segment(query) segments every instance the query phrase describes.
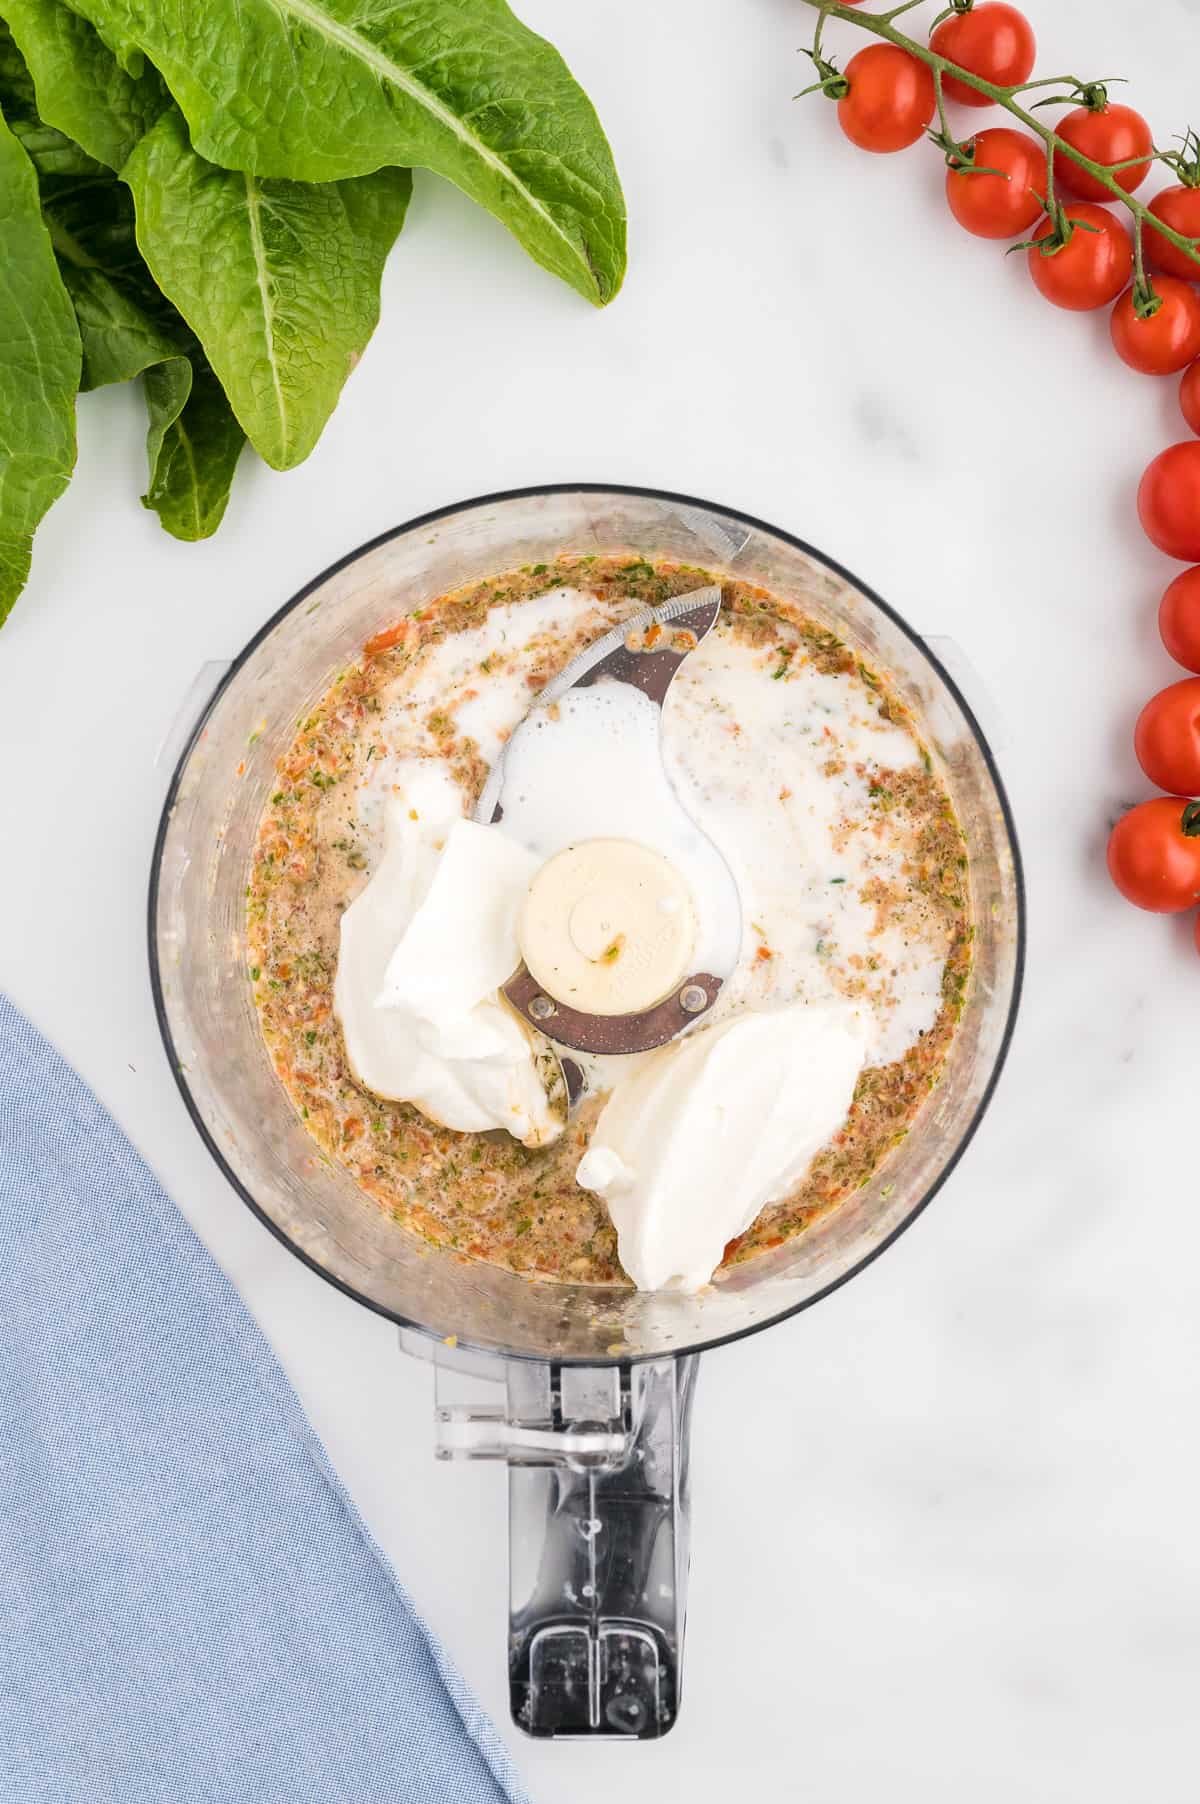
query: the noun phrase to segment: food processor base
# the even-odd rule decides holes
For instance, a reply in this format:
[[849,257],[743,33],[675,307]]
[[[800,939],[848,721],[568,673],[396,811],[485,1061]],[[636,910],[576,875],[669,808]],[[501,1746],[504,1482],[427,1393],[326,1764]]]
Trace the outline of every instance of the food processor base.
[[486,1358],[401,1330],[401,1347],[435,1366],[435,1451],[438,1458],[506,1460],[509,1468],[510,1568],[509,1687],[513,1721],[532,1737],[654,1739],[668,1733],[678,1714],[688,1559],[688,1435],[697,1356],[602,1368]]

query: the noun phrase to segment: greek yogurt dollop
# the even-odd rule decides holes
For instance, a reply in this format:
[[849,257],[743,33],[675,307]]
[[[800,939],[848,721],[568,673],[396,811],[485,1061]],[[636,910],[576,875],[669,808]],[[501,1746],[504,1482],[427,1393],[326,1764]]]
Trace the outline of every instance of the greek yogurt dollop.
[[370,881],[342,916],[334,998],[351,1066],[362,1084],[382,1097],[412,1103],[434,1121],[462,1133],[501,1128],[529,1147],[548,1144],[563,1131],[563,1110],[551,1102],[544,1049],[497,992],[519,964],[518,916],[538,860],[506,836],[462,818],[462,794],[447,772],[432,762],[415,760],[386,803],[384,854]]
[[638,1289],[698,1290],[711,1279],[729,1241],[749,1228],[763,1208],[785,1196],[847,1116],[868,1046],[860,1019],[850,1007],[794,1005],[745,1013],[696,1031],[648,1056],[636,1072],[611,1092],[577,1172],[577,1183],[603,1197],[617,1232],[620,1261]]

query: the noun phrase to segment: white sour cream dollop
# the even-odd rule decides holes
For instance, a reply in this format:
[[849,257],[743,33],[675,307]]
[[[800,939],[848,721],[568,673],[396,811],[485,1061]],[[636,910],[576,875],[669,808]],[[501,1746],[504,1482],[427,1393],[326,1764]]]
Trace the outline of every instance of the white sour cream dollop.
[[534,1037],[497,992],[519,964],[518,915],[539,860],[494,829],[481,827],[462,817],[462,794],[443,768],[416,760],[396,785],[384,811],[384,854],[370,881],[342,917],[334,997],[350,1063],[360,1082],[380,1096],[413,1104],[434,1121],[462,1133],[501,1128],[528,1146],[547,1145],[563,1131],[562,1113],[549,1102]]
[[621,1263],[638,1288],[697,1290],[710,1280],[729,1241],[748,1229],[763,1208],[787,1194],[847,1116],[867,1048],[860,1021],[850,1007],[797,1005],[743,1013],[719,1025],[698,1030],[652,1054],[610,1095],[577,1172],[577,1183],[603,1198],[616,1229]]

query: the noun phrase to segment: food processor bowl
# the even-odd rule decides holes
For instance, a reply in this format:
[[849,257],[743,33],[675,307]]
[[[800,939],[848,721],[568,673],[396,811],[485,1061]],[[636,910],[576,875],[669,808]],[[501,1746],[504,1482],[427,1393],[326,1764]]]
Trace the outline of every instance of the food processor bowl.
[[[399,1324],[405,1345],[438,1365],[437,1450],[442,1457],[500,1457],[510,1462],[513,1582],[510,1670],[514,1716],[531,1734],[660,1736],[676,1718],[686,1562],[686,1429],[697,1353],[774,1324],[823,1297],[874,1259],[934,1196],[962,1154],[990,1098],[1012,1033],[1021,979],[1025,922],[1019,859],[1007,802],[988,746],[957,686],[918,635],[847,571],[788,533],[727,508],[669,493],[580,483],[489,496],[418,518],[344,558],[286,604],[236,658],[197,721],[172,778],[155,850],[150,899],[150,955],[159,1022],[185,1103],[211,1151],[244,1200],[292,1251],[345,1292]],[[379,1211],[341,1167],[320,1156],[275,1075],[260,1033],[246,970],[245,889],[257,824],[296,726],[379,627],[461,585],[564,554],[624,552],[679,561],[765,587],[812,612],[889,679],[915,712],[967,839],[975,931],[972,982],[943,1073],[908,1135],[857,1194],[797,1238],[732,1269],[699,1295],[532,1281],[430,1244]],[[465,1370],[473,1383],[496,1382],[500,1398],[484,1406],[447,1400]]]

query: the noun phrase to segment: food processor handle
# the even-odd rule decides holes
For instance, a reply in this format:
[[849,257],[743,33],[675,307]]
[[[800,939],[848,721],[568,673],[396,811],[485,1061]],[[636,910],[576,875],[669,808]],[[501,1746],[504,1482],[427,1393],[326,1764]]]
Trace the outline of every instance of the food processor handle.
[[602,1368],[505,1361],[503,1402],[484,1407],[446,1402],[448,1365],[439,1353],[433,1356],[438,1371],[437,1452],[443,1458],[505,1458],[509,1467],[510,1561],[509,1677],[512,1719],[533,1737],[651,1739],[667,1734],[678,1713],[688,1562],[688,1446],[691,1402],[698,1364],[696,1355]]

